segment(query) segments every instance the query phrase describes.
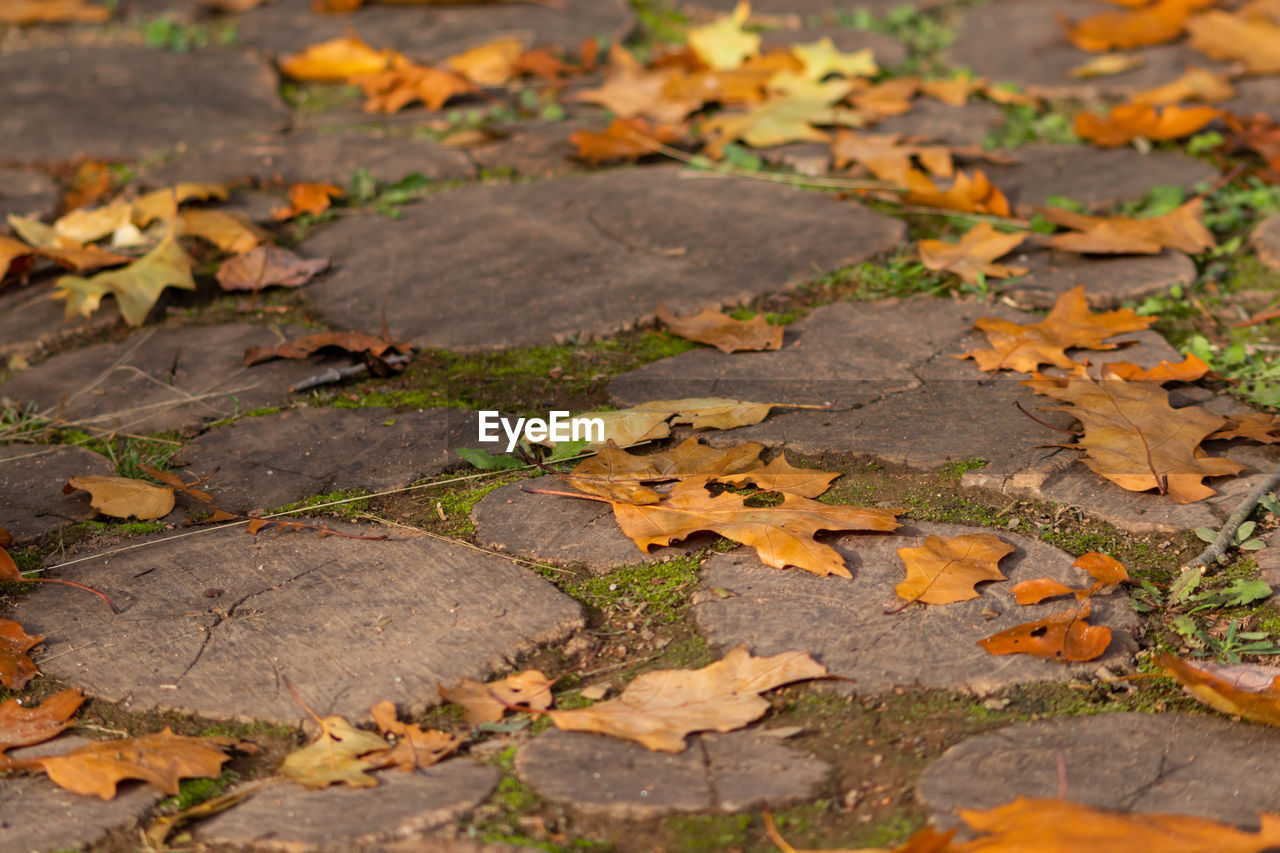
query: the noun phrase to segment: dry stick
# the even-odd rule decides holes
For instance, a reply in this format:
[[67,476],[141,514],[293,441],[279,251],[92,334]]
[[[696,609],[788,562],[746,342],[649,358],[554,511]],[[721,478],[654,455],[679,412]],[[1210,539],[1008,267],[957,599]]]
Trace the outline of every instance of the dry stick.
[[1248,517],[1263,497],[1280,483],[1280,466],[1277,466],[1240,502],[1227,518],[1214,541],[1199,554],[1187,563],[1182,568],[1201,566],[1209,567],[1223,559],[1227,551],[1234,543],[1237,530]]
[[[289,389],[293,392],[301,392],[321,385],[337,383],[345,379],[364,375],[370,371],[367,363],[341,368],[334,368],[322,373],[303,380]],[[385,363],[395,365],[406,364],[410,361],[411,355],[397,355],[384,359]]]

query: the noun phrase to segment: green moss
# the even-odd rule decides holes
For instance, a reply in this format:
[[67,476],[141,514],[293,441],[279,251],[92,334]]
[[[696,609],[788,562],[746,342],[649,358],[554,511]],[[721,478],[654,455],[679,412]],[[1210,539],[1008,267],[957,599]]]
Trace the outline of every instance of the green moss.
[[698,560],[692,556],[684,556],[669,561],[645,564],[617,569],[602,577],[593,577],[579,583],[571,593],[595,607],[622,609],[636,616],[658,623],[671,623],[682,617],[688,606],[690,596],[697,582]]
[[128,538],[150,534],[165,530],[167,525],[162,521],[139,521],[135,522],[121,521],[100,521],[90,520],[78,524],[82,532],[101,534],[110,534]]
[[370,493],[366,490],[358,489],[336,491],[322,495],[315,496],[271,510],[267,515],[320,508],[327,513],[347,517],[357,517],[369,511],[371,506],[370,501],[358,499]]
[[1001,522],[1001,517],[998,511],[987,505],[956,496],[949,496],[943,501],[917,495],[907,496],[906,503],[909,508],[909,515],[915,519],[939,522],[962,524],[968,523],[989,526],[998,526]]
[[887,259],[856,264],[830,272],[803,286],[801,290],[815,295],[822,299],[846,297],[861,300],[873,300],[894,297],[900,298],[920,294],[936,296],[944,294],[955,286],[947,275],[929,271],[911,251],[904,250]]
[[244,413],[242,417],[260,417],[278,414],[286,410],[284,407],[276,406],[265,406]]
[[451,489],[441,493],[432,493],[430,500],[446,518],[445,523],[435,531],[445,535],[468,536],[474,533],[474,525],[471,519],[471,510],[477,502],[494,490],[504,485],[524,479],[522,475],[506,475],[480,481],[467,487]]
[[182,811],[221,795],[231,785],[241,780],[241,775],[232,770],[224,770],[218,777],[185,779],[180,782],[178,795],[164,799],[158,805],[162,810],[175,812]]
[[669,839],[662,849],[676,853],[722,853],[727,850],[744,848],[749,840],[749,833],[754,817],[749,814],[732,814],[728,815],[677,815],[666,818],[661,824]]
[[899,814],[892,816],[877,826],[872,828],[866,836],[859,839],[858,843],[874,847],[886,847],[903,842],[911,835],[923,827],[925,822],[923,817],[918,815]]
[[964,473],[987,466],[987,460],[975,458],[951,461],[942,466],[938,473],[944,479],[955,481],[959,481]]
[[360,88],[342,83],[329,83],[286,81],[280,85],[280,95],[288,106],[302,115],[314,115],[331,111],[350,104],[359,99],[361,95]]
[[224,721],[203,728],[196,733],[202,737],[218,737],[251,740],[256,737],[262,737],[285,740],[296,739],[297,733],[292,727],[260,721],[244,723],[229,721]]

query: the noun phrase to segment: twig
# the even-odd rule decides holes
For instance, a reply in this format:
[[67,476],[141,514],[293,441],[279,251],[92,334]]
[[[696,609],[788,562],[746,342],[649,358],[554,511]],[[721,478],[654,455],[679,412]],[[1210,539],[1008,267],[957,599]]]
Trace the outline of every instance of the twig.
[[[347,367],[331,369],[325,372],[308,378],[291,387],[291,391],[298,392],[322,385],[336,383],[348,378],[365,375],[369,370],[369,365],[364,363]],[[399,365],[408,363],[410,359],[409,354],[392,356],[382,360],[388,364]]]
[[1248,517],[1263,497],[1280,483],[1280,466],[1277,466],[1240,502],[1227,518],[1214,541],[1199,554],[1183,566],[1184,569],[1199,566],[1209,567],[1223,559],[1228,549],[1234,544],[1238,528]]

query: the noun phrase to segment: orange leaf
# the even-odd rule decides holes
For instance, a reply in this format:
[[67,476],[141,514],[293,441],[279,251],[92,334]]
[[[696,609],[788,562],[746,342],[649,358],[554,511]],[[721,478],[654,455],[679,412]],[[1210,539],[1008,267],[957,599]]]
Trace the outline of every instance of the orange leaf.
[[1235,89],[1226,76],[1218,74],[1206,68],[1193,67],[1188,69],[1179,77],[1168,83],[1135,93],[1132,98],[1133,103],[1159,105],[1176,103],[1180,101],[1201,101],[1209,103],[1229,99],[1235,95]]
[[590,102],[603,106],[619,117],[628,118],[643,116],[662,124],[678,123],[704,103],[701,96],[672,96],[667,90],[668,83],[681,72],[674,70],[648,71],[627,51],[618,44],[610,49],[610,72],[601,88],[581,91],[570,96],[570,100]]
[[654,128],[644,118],[636,117],[631,119],[615,118],[605,131],[577,130],[568,139],[577,149],[576,157],[591,163],[613,160],[634,160],[644,156],[656,153],[656,143],[670,144],[680,138],[677,128],[665,126]]
[[1249,14],[1244,10],[1235,15],[1221,10],[1210,10],[1189,20],[1185,26],[1190,35],[1190,46],[1216,59],[1241,61],[1251,74],[1269,74],[1280,72],[1280,25],[1262,16]]
[[[754,474],[763,471],[758,457],[764,446],[753,442],[721,450],[704,445],[692,436],[673,449],[645,455],[632,454],[618,447],[612,439],[595,455],[583,460],[568,475],[562,475],[571,486],[586,494],[601,496],[622,503],[648,504],[660,501],[664,495],[645,484],[696,478],[711,479],[729,483],[735,482],[732,475],[747,471]],[[822,472],[808,471],[814,476]]]
[[1067,29],[1067,38],[1080,49],[1095,52],[1138,47],[1157,44],[1174,39],[1181,34],[1184,24],[1192,11],[1212,4],[1213,0],[1159,0],[1146,8],[1133,11],[1109,11],[1090,16],[1076,22],[1061,21]]
[[330,184],[314,183],[298,183],[291,186],[289,192],[290,203],[288,207],[278,209],[273,212],[273,218],[278,221],[289,220],[305,212],[317,217],[331,206],[331,198],[342,198],[346,196],[341,188]]
[[1141,381],[1163,383],[1174,381],[1191,382],[1201,378],[1209,372],[1210,366],[1194,354],[1187,354],[1184,361],[1176,363],[1162,361],[1153,368],[1145,369],[1128,362],[1116,362],[1108,364],[1108,370],[1113,375],[1129,381]]
[[39,671],[26,653],[44,639],[43,635],[29,636],[16,621],[0,619],[0,684],[13,690],[21,690]]
[[1159,109],[1149,103],[1133,103],[1116,106],[1104,117],[1082,112],[1075,116],[1075,130],[1078,135],[1100,146],[1109,147],[1124,145],[1139,137],[1155,141],[1177,139],[1194,133],[1222,114],[1220,110],[1209,106],[1186,107],[1172,105]]
[[1269,444],[1280,441],[1280,416],[1264,413],[1249,413],[1241,416],[1229,418],[1225,426],[1207,437],[1211,439],[1228,439],[1243,438]]
[[438,110],[453,97],[476,91],[474,84],[453,72],[425,66],[405,64],[391,70],[354,76],[349,79],[350,83],[361,88],[368,99],[363,107],[366,112],[394,113],[416,101],[421,101],[427,110]]
[[749,320],[736,320],[721,312],[708,308],[695,315],[682,317],[674,314],[660,304],[656,313],[658,319],[669,327],[672,333],[689,340],[709,344],[724,352],[776,350],[782,347],[784,327],[769,324],[764,314],[757,314]]
[[394,747],[381,758],[373,754],[368,760],[376,766],[396,766],[403,771],[411,771],[431,766],[455,751],[465,740],[442,731],[432,730],[423,731],[419,725],[402,723],[398,720],[394,703],[385,700],[371,707],[371,714],[382,735],[395,734],[398,738]]
[[787,460],[784,453],[780,453],[777,457],[765,466],[735,474],[723,474],[713,477],[716,481],[740,486],[750,483],[765,491],[778,491],[808,498],[815,498],[825,492],[840,473],[793,467]]
[[1212,662],[1191,663],[1166,653],[1159,658],[1161,667],[1199,701],[1229,715],[1236,715],[1274,726],[1280,726],[1280,668],[1255,665],[1226,666]]
[[985,213],[1009,217],[1010,211],[1008,201],[1001,191],[991,184],[983,172],[975,169],[972,178],[962,171],[956,173],[953,185],[947,191],[942,191],[922,172],[913,169],[907,173],[905,183],[909,190],[904,199],[910,203],[964,212]]
[[1079,557],[1072,565],[1085,571],[1098,582],[1108,585],[1122,583],[1128,581],[1130,577],[1123,565],[1112,557],[1098,552],[1089,552]]
[[443,63],[449,69],[473,83],[483,86],[500,86],[515,76],[519,59],[525,50],[524,39],[508,37],[498,39],[446,58]]
[[17,699],[9,699],[0,705],[0,759],[7,749],[36,744],[50,739],[72,725],[71,718],[84,700],[82,692],[78,688],[64,690],[49,697],[36,707],[27,707],[20,705]]
[[1216,245],[1213,236],[1202,222],[1203,201],[1197,198],[1164,215],[1142,219],[1123,217],[1095,217],[1054,208],[1046,208],[1038,210],[1048,221],[1073,229],[1079,233],[1057,234],[1043,241],[1054,249],[1081,253],[1156,254],[1166,247],[1192,253],[1202,252]]
[[1066,595],[1076,594],[1078,590],[1051,578],[1046,577],[1023,581],[1008,589],[1019,605],[1027,606],[1037,604],[1046,599]]
[[128,779],[142,780],[171,795],[179,794],[179,780],[183,778],[215,777],[229,758],[221,749],[238,744],[235,739],[176,736],[167,727],[162,732],[129,739],[97,742],[79,748],[65,755],[38,759],[51,780],[62,787],[77,793],[100,796],[104,801],[114,799],[118,782]]
[[343,82],[356,75],[372,74],[402,65],[406,62],[400,54],[392,50],[375,50],[356,37],[346,36],[309,46],[298,54],[285,57],[279,63],[280,71],[287,76],[298,80],[333,82]]
[[896,593],[909,603],[918,601],[928,604],[940,605],[977,598],[976,583],[1007,580],[997,565],[1000,559],[1012,552],[1015,548],[992,534],[978,533],[945,538],[930,534],[921,547],[897,549],[906,566],[907,578],[895,586]]
[[530,669],[493,682],[484,683],[463,677],[453,688],[438,687],[440,694],[444,700],[462,706],[466,712],[465,719],[470,726],[499,721],[513,705],[524,709],[545,710],[552,704],[551,681],[537,669]]
[[106,7],[85,5],[84,0],[5,0],[0,6],[0,23],[22,25],[42,23],[91,22],[107,21],[111,13]]
[[1023,624],[978,641],[979,645],[993,655],[1022,653],[1067,662],[1079,662],[1092,660],[1102,655],[1110,644],[1111,632],[1108,627],[1089,625],[1086,621],[1091,612],[1091,604],[1087,600],[1077,608],[1053,615],[1039,621]]
[[952,272],[966,282],[976,283],[980,274],[997,278],[1004,278],[1025,274],[1029,269],[993,263],[995,259],[1007,254],[1023,242],[1025,235],[1020,232],[1009,234],[999,233],[988,223],[980,223],[971,229],[956,243],[923,239],[918,244],[922,263],[930,270]]

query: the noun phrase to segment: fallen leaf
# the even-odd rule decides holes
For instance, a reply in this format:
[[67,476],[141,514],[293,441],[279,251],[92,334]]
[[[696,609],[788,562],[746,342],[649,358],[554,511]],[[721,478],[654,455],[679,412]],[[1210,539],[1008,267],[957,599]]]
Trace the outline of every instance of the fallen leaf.
[[1021,232],[1006,234],[998,232],[988,223],[979,223],[962,236],[958,242],[952,243],[940,240],[921,239],[918,243],[922,263],[929,270],[952,272],[965,282],[977,283],[980,275],[1002,278],[1026,274],[1029,268],[1009,266],[993,263],[996,259],[1011,251],[1024,241],[1026,235]]
[[992,349],[971,351],[954,357],[962,359],[974,358],[981,370],[990,371],[1006,369],[1027,372],[1035,371],[1042,363],[1064,368],[1076,367],[1077,363],[1066,355],[1065,349],[1074,348],[1105,350],[1115,349],[1119,345],[1103,343],[1108,338],[1121,333],[1146,329],[1155,321],[1156,317],[1141,317],[1129,308],[1099,313],[1090,312],[1084,292],[1084,286],[1080,285],[1059,295],[1054,307],[1043,320],[1028,324],[1018,324],[1004,319],[985,317],[975,321],[975,327],[986,335]]
[[764,314],[757,314],[749,320],[735,320],[722,312],[707,308],[695,315],[680,317],[669,311],[664,305],[660,305],[656,313],[659,320],[670,328],[673,334],[694,341],[711,345],[725,353],[748,351],[776,350],[782,347],[784,327],[769,324]]
[[815,498],[825,492],[833,481],[840,476],[840,472],[829,472],[792,466],[785,458],[785,452],[780,454],[767,465],[734,474],[720,474],[711,478],[718,482],[740,486],[750,483],[765,491],[778,491],[807,498]]
[[1145,57],[1139,54],[1104,54],[1092,58],[1086,62],[1068,69],[1067,73],[1070,78],[1083,79],[1120,74],[1142,66],[1146,61]]
[[[600,440],[591,440],[583,450],[596,450],[605,446],[609,440],[623,447],[668,437],[671,425],[688,425],[695,429],[728,429],[760,423],[774,407],[821,408],[794,404],[745,402],[724,398],[689,398],[678,400],[652,401],[621,410],[588,412],[577,415],[573,418],[598,418],[603,421],[604,433]],[[557,446],[553,439],[537,443],[551,447]]]
[[1099,552],[1089,552],[1075,559],[1072,566],[1085,571],[1098,582],[1107,585],[1122,583],[1130,580],[1130,576],[1122,564],[1114,558]]
[[1065,595],[1076,595],[1080,590],[1054,579],[1045,577],[1033,579],[1021,582],[1009,588],[1009,592],[1014,596],[1018,604],[1025,606],[1037,604],[1044,600]]
[[1057,234],[1044,239],[1046,244],[1057,250],[1091,254],[1157,254],[1167,247],[1195,255],[1215,246],[1213,235],[1202,223],[1203,201],[1197,198],[1164,215],[1140,219],[1119,216],[1099,217],[1076,213],[1057,208],[1042,208],[1037,211],[1052,223],[1073,229],[1076,233]]
[[690,49],[700,60],[713,70],[720,71],[731,70],[740,66],[747,57],[758,52],[761,38],[758,33],[747,31],[745,25],[750,15],[750,4],[745,0],[740,0],[732,12],[707,25],[690,28],[687,33],[687,42]]
[[947,79],[922,80],[919,85],[921,93],[934,98],[950,106],[964,106],[972,94],[984,92],[988,87],[987,81],[983,78],[976,78],[968,73],[962,73]]
[[389,352],[404,354],[409,351],[409,346],[358,332],[324,332],[306,336],[274,346],[254,346],[244,353],[244,362],[246,367],[276,358],[295,359],[304,359],[322,349],[335,348],[354,354],[366,353],[378,358]]
[[855,81],[857,84],[849,98],[858,113],[869,123],[888,117],[908,112],[913,107],[913,100],[922,83],[916,77],[896,77],[873,84],[867,84],[864,80]]
[[802,63],[803,74],[814,80],[820,81],[833,74],[845,77],[872,77],[879,73],[879,68],[874,59],[872,49],[868,48],[848,53],[841,52],[828,36],[811,43],[792,45],[789,52]]
[[1096,581],[1088,588],[1076,588],[1051,578],[1038,578],[1018,583],[1009,589],[1018,604],[1026,606],[1037,604],[1046,599],[1066,595],[1074,595],[1080,600],[1088,598],[1106,587],[1129,580],[1129,576],[1123,565],[1113,558],[1098,552],[1090,552],[1077,559],[1072,565],[1085,571]]
[[178,233],[183,236],[198,237],[215,245],[224,252],[241,254],[256,248],[268,235],[256,227],[243,215],[214,210],[186,210],[180,212],[178,218]]
[[1102,655],[1110,644],[1111,632],[1108,627],[1089,625],[1086,621],[1091,612],[1090,602],[1086,600],[1077,608],[1055,614],[1038,621],[1020,625],[978,641],[979,645],[991,654],[1000,655],[1021,653],[1067,662],[1079,662],[1092,660]]
[[921,547],[897,549],[906,566],[907,578],[895,586],[896,593],[909,604],[918,601],[928,604],[940,605],[977,598],[980,594],[975,587],[979,582],[1008,580],[998,568],[999,560],[1013,552],[1015,548],[991,533],[978,533],[945,538],[930,534]]
[[0,619],[0,684],[12,690],[21,690],[38,672],[34,663],[26,653],[44,639],[43,635],[27,635],[17,621]]
[[680,136],[679,130],[669,126],[654,126],[641,117],[626,118],[615,118],[605,131],[579,130],[570,135],[569,142],[577,148],[576,157],[592,164],[613,160],[631,160],[657,153],[657,143],[669,144],[678,140]]
[[610,71],[601,88],[580,91],[569,96],[569,100],[594,103],[604,107],[620,118],[646,117],[661,124],[677,124],[703,104],[703,97],[683,95],[674,98],[668,91],[669,84],[678,77],[679,71],[670,70],[648,71],[633,55],[620,45],[614,45],[610,51]]
[[0,548],[6,548],[11,546],[14,544],[14,540],[11,534],[2,526],[0,526]]
[[84,700],[82,692],[77,688],[61,691],[47,698],[36,707],[24,707],[15,697],[0,704],[0,761],[7,749],[37,744],[49,740],[72,725],[71,718]]
[[460,679],[458,684],[450,688],[439,686],[440,695],[446,701],[462,706],[465,710],[465,721],[472,727],[485,723],[499,721],[512,706],[540,711],[549,708],[552,702],[551,681],[537,669],[529,669],[493,682],[485,683],[465,678]]
[[389,734],[398,737],[395,745],[378,766],[396,766],[404,772],[430,767],[457,750],[466,740],[462,737],[456,737],[445,732],[436,730],[423,731],[417,724],[406,724],[398,721],[394,702],[385,701],[375,704],[371,709],[371,714],[381,733],[385,736]]
[[32,260],[39,255],[40,251],[20,241],[0,236],[0,281],[3,281],[11,272],[16,277],[21,277],[26,275],[30,268]]
[[[517,74],[521,74],[544,78],[554,81],[577,70],[587,70],[584,68],[578,69],[562,60],[550,48],[539,48],[526,51],[517,59],[514,67]],[[590,40],[591,45],[595,44],[594,40]]]
[[344,783],[352,787],[377,787],[377,780],[365,772],[380,766],[375,759],[362,757],[389,749],[389,744],[381,737],[353,726],[341,716],[332,715],[320,719],[321,735],[309,745],[291,753],[285,758],[280,768],[282,774],[308,788],[321,789],[333,784]]
[[852,163],[860,164],[869,170],[877,179],[905,184],[912,169],[913,159],[919,162],[926,170],[939,177],[953,177],[954,169],[951,147],[937,145],[927,145],[905,142],[902,134],[867,134],[840,128],[832,145],[832,155],[837,168],[843,168]]
[[153,191],[142,196],[132,203],[132,218],[135,225],[145,227],[157,219],[173,219],[175,207],[189,201],[226,200],[228,196],[228,188],[225,184],[184,182]]
[[524,39],[507,37],[498,39],[446,58],[442,64],[468,81],[483,86],[500,86],[516,75],[518,61],[525,51]]
[[1162,43],[1178,37],[1192,11],[1212,4],[1213,0],[1158,0],[1145,8],[1127,11],[1108,11],[1096,14],[1075,22],[1060,19],[1067,31],[1067,38],[1080,49],[1093,52],[1102,52],[1117,49],[1128,49]]
[[162,732],[128,739],[94,742],[63,755],[36,759],[52,781],[64,788],[80,794],[99,796],[103,800],[113,800],[118,782],[128,779],[141,780],[170,795],[179,794],[179,779],[217,777],[223,763],[230,759],[222,750],[239,743],[234,739],[179,736],[165,728]]
[[1195,16],[1186,22],[1190,46],[1215,59],[1240,61],[1251,74],[1272,74],[1280,71],[1280,24],[1265,17],[1244,12],[1236,14],[1214,9]]
[[289,187],[289,206],[273,211],[272,217],[277,221],[282,221],[297,217],[303,213],[318,216],[330,207],[332,198],[345,198],[344,190],[334,185],[321,183],[297,183]]
[[570,485],[582,492],[625,503],[656,503],[664,496],[646,484],[694,478],[718,479],[729,483],[732,474],[757,469],[763,445],[750,443],[721,450],[701,444],[698,439],[690,437],[672,449],[653,454],[641,455],[628,453],[611,441],[595,455],[583,460],[567,475],[562,475]]
[[175,503],[174,490],[168,487],[159,487],[141,480],[116,476],[96,475],[69,478],[62,491],[67,495],[77,490],[87,491],[91,497],[91,506],[103,514],[117,518],[136,518],[140,520],[160,518],[172,511]]
[[1259,114],[1249,118],[1227,115],[1226,123],[1230,132],[1227,141],[1228,150],[1235,152],[1242,150],[1253,151],[1266,160],[1272,172],[1280,173],[1280,126],[1271,117],[1264,114]]
[[1104,372],[1101,382],[1079,373],[1071,377],[1049,377],[1038,374],[1023,383],[1039,393],[1070,404],[1046,410],[1067,413],[1081,422],[1085,433],[1073,446],[1088,454],[1082,461],[1094,472],[1131,492],[1155,489],[1170,496],[1176,503],[1190,503],[1207,498],[1217,493],[1203,482],[1204,478],[1236,475],[1246,466],[1227,458],[1210,458],[1198,445],[1225,424],[1225,419],[1195,405],[1175,409],[1169,404],[1167,391],[1155,383],[1127,382]]
[[1280,441],[1280,419],[1274,414],[1252,412],[1238,416],[1228,417],[1225,425],[1207,437],[1211,439],[1234,439],[1241,438],[1269,444]]
[[41,23],[99,22],[108,20],[111,14],[110,9],[100,6],[87,5],[83,0],[6,0],[0,7],[0,23],[22,25]]
[[1166,674],[1175,680],[1199,701],[1225,714],[1243,717],[1274,726],[1280,726],[1280,668],[1253,664],[1226,666],[1210,661],[1192,663],[1163,652],[1159,661]]
[[738,645],[719,661],[697,670],[663,670],[645,673],[635,678],[618,697],[583,709],[547,711],[554,724],[562,730],[595,732],[638,742],[653,751],[680,752],[686,748],[686,735],[699,731],[727,732],[742,727],[765,714],[770,704],[758,694],[783,685],[826,676],[826,669],[799,650],[765,658],[751,657],[745,645]]
[[[810,93],[779,95],[746,112],[724,112],[705,120],[700,127],[707,140],[707,151],[713,156],[720,156],[725,145],[739,140],[752,147],[765,148],[800,141],[827,142],[831,137],[814,125],[861,126],[866,120],[860,114],[837,105],[849,88],[845,82],[833,81],[835,88],[815,94]],[[821,86],[831,87],[833,83],[828,83]]]
[[133,225],[133,203],[122,198],[96,208],[72,210],[55,221],[52,226],[54,234],[63,241],[59,245],[81,246],[104,238],[123,228]]
[[355,76],[375,74],[404,65],[407,61],[394,50],[375,50],[356,37],[347,36],[308,46],[301,53],[284,57],[279,63],[280,72],[294,79],[309,81],[336,82],[346,81]]
[[1125,145],[1139,137],[1154,141],[1178,139],[1195,133],[1223,114],[1220,110],[1207,106],[1182,107],[1177,105],[1158,107],[1150,103],[1131,103],[1115,106],[1105,117],[1082,111],[1075,116],[1074,130],[1079,136],[1099,146],[1110,147]]
[[985,213],[1000,216],[1009,216],[1010,210],[1007,199],[1000,190],[993,185],[981,170],[974,170],[972,178],[963,171],[956,172],[954,181],[951,187],[943,191],[923,172],[912,169],[908,173],[904,182],[909,190],[903,199],[910,203],[964,212]]
[[349,82],[362,89],[367,99],[363,109],[368,112],[392,114],[416,101],[420,101],[427,110],[438,110],[453,97],[477,91],[475,85],[453,72],[426,66],[406,65],[392,70],[352,77]]
[[132,260],[129,256],[120,255],[92,246],[85,247],[53,247],[35,250],[37,254],[55,262],[67,269],[77,272],[83,272],[127,263]]
[[1210,103],[1229,99],[1235,95],[1235,89],[1226,76],[1201,67],[1193,67],[1187,69],[1182,75],[1168,83],[1134,93],[1131,99],[1133,103],[1159,105],[1172,104],[1182,101],[1198,101]]
[[287,249],[271,246],[259,246],[244,254],[228,259],[221,264],[216,275],[219,285],[225,290],[244,290],[257,291],[271,286],[298,287],[304,285],[316,275],[328,269],[330,262],[328,258],[304,259]]
[[1193,354],[1188,354],[1182,362],[1173,363],[1163,360],[1153,368],[1145,369],[1128,362],[1113,362],[1108,364],[1108,371],[1112,375],[1128,381],[1164,383],[1173,381],[1190,382],[1200,379],[1210,371],[1209,365]]

